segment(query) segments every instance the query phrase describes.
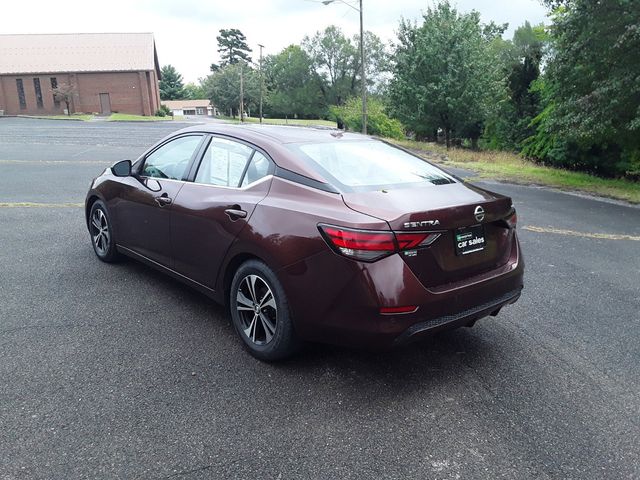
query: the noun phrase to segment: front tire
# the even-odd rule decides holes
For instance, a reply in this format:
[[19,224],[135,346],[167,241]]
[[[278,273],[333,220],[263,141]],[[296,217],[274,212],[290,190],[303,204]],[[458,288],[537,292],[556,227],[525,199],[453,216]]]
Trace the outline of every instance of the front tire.
[[109,263],[115,262],[120,259],[120,255],[117,251],[112,227],[112,223],[106,206],[101,200],[97,200],[92,205],[89,216],[89,230],[91,235],[92,245],[96,256],[102,261]]
[[231,284],[229,302],[233,325],[248,351],[255,357],[264,361],[274,361],[283,359],[290,356],[299,349],[300,343],[295,332],[284,290],[274,272],[262,262],[257,260],[249,260],[241,265],[234,276]]

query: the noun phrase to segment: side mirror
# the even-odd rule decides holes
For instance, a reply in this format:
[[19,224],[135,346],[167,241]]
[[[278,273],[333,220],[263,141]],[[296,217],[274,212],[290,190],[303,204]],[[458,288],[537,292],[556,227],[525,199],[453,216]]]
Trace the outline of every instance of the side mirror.
[[132,162],[129,160],[123,160],[114,164],[111,168],[113,175],[120,177],[126,177],[131,175]]

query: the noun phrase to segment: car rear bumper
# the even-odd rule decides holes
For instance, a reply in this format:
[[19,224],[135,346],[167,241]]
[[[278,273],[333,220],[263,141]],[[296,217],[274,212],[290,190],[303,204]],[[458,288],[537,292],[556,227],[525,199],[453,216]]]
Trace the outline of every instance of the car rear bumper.
[[[298,334],[306,340],[364,348],[387,349],[410,342],[422,336],[443,330],[473,325],[476,320],[491,315],[504,306],[516,302],[523,287],[524,264],[517,240],[513,244],[509,261],[504,265],[461,282],[430,288],[424,286],[398,254],[370,264],[363,264],[343,258],[332,252],[322,253],[281,270],[278,275],[283,281]],[[395,314],[381,314],[381,307],[416,306],[416,310],[411,313]],[[317,283],[318,278],[331,278],[330,282]],[[310,271],[319,275],[307,275]]]
[[433,333],[444,330],[452,329],[464,326],[471,326],[479,319],[492,315],[496,315],[503,306],[515,303],[519,298],[521,294],[521,288],[507,293],[498,298],[480,305],[452,314],[439,317],[413,324],[393,340],[393,346],[400,346],[406,344]]

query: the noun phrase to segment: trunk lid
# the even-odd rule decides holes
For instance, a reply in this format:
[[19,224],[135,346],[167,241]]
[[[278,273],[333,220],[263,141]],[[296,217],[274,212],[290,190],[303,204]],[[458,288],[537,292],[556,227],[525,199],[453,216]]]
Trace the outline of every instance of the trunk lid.
[[[343,193],[343,200],[349,208],[386,221],[394,232],[434,231],[442,234],[431,246],[401,252],[400,255],[425,287],[435,287],[467,279],[499,267],[508,261],[512,248],[513,234],[504,220],[512,212],[512,200],[508,197],[487,191],[464,183],[457,182],[452,184],[438,185],[428,184],[418,187]],[[462,255],[456,253],[456,233],[461,233],[463,228],[476,225],[483,225],[485,242],[482,250]],[[478,206],[484,211],[484,219],[478,220],[475,214]]]

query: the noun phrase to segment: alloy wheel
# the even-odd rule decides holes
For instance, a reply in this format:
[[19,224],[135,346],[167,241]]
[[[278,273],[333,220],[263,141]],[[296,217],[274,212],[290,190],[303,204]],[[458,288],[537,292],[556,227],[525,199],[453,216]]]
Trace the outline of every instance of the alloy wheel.
[[91,223],[91,233],[95,249],[100,256],[105,256],[109,249],[111,236],[109,231],[109,227],[106,215],[101,208],[96,208],[92,216]]
[[242,329],[247,338],[256,345],[265,345],[269,343],[275,334],[277,326],[277,309],[276,302],[272,290],[264,279],[255,274],[251,274],[244,277],[239,284],[236,297],[236,307],[240,320]]

